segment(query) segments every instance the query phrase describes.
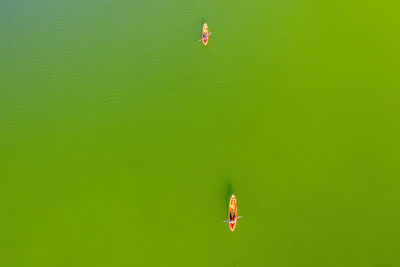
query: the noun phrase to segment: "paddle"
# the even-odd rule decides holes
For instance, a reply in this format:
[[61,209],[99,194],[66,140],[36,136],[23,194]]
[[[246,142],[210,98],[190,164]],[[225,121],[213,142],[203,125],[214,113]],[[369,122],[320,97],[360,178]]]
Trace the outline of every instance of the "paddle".
[[[221,222],[223,223],[230,222],[228,221],[230,220],[226,221]],[[242,218],[242,216],[238,216],[237,219],[240,218]],[[236,222],[236,221],[237,220],[233,221]]]

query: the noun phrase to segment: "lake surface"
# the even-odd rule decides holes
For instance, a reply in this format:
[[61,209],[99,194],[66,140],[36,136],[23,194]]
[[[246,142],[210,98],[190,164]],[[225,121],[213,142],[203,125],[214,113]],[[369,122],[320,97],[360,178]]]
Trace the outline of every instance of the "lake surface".
[[[395,1],[275,1],[256,0],[214,1],[86,1],[26,1],[4,0],[0,3],[0,231],[0,266],[393,266],[399,266],[400,181],[399,156],[400,143],[399,20],[399,3]],[[232,192],[237,196],[240,219],[233,234],[222,221],[227,219],[228,201]],[[203,22],[208,23],[212,35],[206,48],[199,41]]]

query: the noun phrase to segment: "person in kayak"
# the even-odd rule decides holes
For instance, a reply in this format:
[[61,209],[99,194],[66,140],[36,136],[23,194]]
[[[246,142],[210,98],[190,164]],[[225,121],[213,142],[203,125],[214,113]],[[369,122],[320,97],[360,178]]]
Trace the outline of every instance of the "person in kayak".
[[229,217],[229,221],[232,222],[234,222],[236,219],[236,217],[234,213],[230,213]]

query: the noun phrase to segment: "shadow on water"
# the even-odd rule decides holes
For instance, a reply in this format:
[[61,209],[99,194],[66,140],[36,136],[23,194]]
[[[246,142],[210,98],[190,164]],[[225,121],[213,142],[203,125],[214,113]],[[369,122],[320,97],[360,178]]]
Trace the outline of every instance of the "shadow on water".
[[223,203],[224,211],[226,212],[228,211],[229,201],[229,200],[231,196],[234,192],[232,184],[229,178],[228,178],[225,185],[224,190],[225,192],[222,194],[224,198],[223,199]]
[[202,17],[201,22],[201,24],[199,28],[200,34],[201,35],[202,34],[202,30],[203,26],[206,21],[205,17]]

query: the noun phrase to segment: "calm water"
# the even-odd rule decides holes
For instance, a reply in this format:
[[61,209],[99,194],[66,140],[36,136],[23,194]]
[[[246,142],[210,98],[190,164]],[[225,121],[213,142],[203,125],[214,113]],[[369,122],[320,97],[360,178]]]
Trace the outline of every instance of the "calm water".
[[[399,22],[399,5],[397,1],[275,1],[190,1],[170,0],[152,1],[27,1],[3,0],[0,4],[0,212],[0,266],[141,266],[160,265],[185,266],[399,266],[400,181],[399,158],[400,141]],[[227,205],[231,192],[237,195],[240,220],[233,234],[223,222],[227,217]],[[199,41],[203,22],[208,23],[212,36],[206,48]]]

